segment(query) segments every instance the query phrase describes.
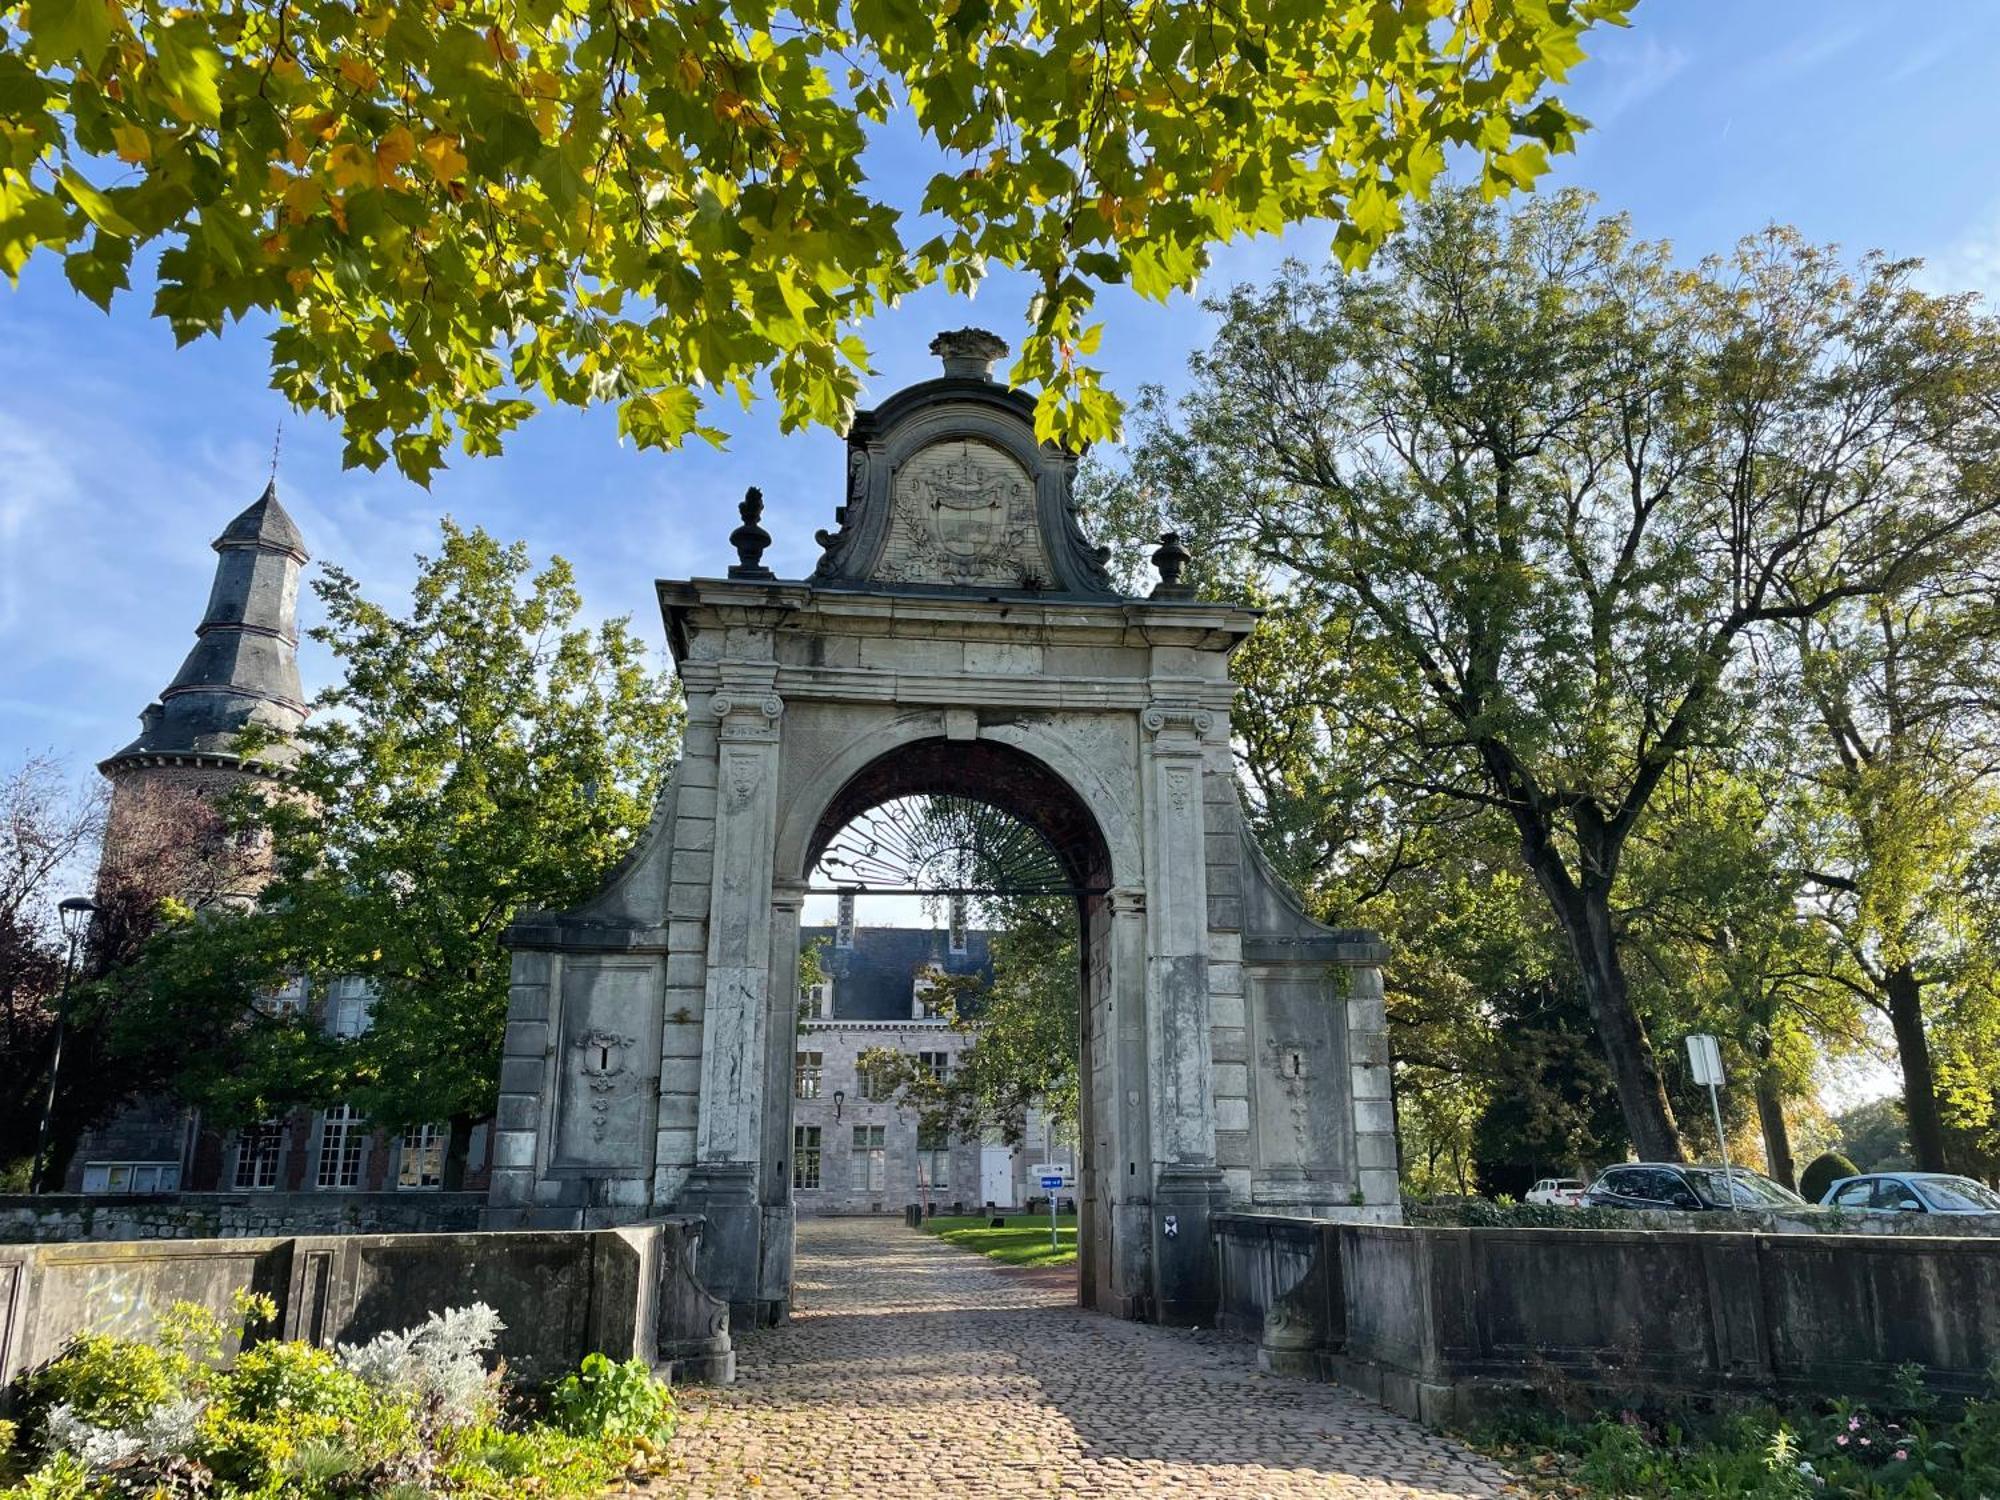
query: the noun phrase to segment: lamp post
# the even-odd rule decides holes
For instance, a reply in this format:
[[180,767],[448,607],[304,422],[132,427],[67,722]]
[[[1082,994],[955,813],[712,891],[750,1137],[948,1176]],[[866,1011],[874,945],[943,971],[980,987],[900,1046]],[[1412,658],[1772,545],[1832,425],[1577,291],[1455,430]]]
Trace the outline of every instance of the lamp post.
[[33,1191],[47,1191],[44,1177],[47,1170],[59,1071],[65,1037],[67,1006],[79,942],[98,906],[87,897],[70,897],[58,903],[59,918],[66,942],[63,978],[56,1009],[56,1023],[46,1091],[40,1124],[33,1176]]

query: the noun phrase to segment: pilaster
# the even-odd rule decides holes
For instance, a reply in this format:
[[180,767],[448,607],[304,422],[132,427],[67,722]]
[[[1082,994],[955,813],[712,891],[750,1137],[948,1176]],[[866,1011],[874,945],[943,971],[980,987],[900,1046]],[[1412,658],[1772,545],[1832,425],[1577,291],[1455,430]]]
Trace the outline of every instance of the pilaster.
[[683,1195],[683,1205],[708,1219],[701,1254],[703,1282],[732,1305],[732,1316],[744,1323],[763,1321],[760,1300],[762,1230],[758,1173],[769,1023],[773,869],[781,701],[774,692],[737,689],[726,670],[723,685],[702,705],[717,727],[714,845],[709,897],[701,1082],[696,1137],[696,1162]]
[[1146,1018],[1152,1088],[1152,1142],[1155,1179],[1152,1196],[1153,1316],[1163,1323],[1206,1323],[1214,1312],[1216,1287],[1207,1221],[1226,1205],[1227,1191],[1217,1162],[1209,979],[1210,949],[1205,797],[1203,779],[1204,740],[1215,729],[1215,715],[1201,706],[1156,702],[1140,716],[1148,741],[1142,761],[1145,800],[1148,890]]

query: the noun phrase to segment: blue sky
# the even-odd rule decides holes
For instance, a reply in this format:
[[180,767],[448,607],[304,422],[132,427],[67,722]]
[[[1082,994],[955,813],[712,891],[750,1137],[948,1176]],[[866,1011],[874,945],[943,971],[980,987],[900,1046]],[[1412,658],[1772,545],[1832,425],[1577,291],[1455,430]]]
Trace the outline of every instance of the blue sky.
[[[642,454],[618,444],[611,414],[556,412],[534,419],[500,459],[459,460],[426,492],[391,474],[342,473],[337,435],[328,423],[287,414],[267,386],[263,346],[251,328],[180,351],[135,297],[105,315],[70,292],[53,263],[36,263],[14,293],[0,288],[0,764],[49,750],[80,769],[128,741],[140,710],[171,676],[190,642],[214,562],[208,540],[263,487],[276,422],[286,416],[280,489],[318,558],[338,560],[380,598],[400,596],[441,512],[571,559],[593,615],[632,613],[647,640],[660,640],[651,580],[721,572],[742,488],[756,482],[769,497],[774,567],[792,577],[809,570],[841,487],[840,440],[830,432],[781,437],[769,407],[733,419],[731,449]],[[1584,186],[1689,257],[1717,251],[1772,220],[1795,222],[1812,238],[1926,257],[1933,285],[1981,289],[2000,302],[2000,99],[1991,71],[2000,47],[2000,4],[1864,0],[1644,0],[1631,30],[1603,32],[1565,97],[1597,125],[1553,180]],[[972,302],[919,295],[866,330],[879,368],[873,399],[936,369],[925,347],[936,329],[976,322],[1013,338],[1028,294],[1016,278],[996,276]],[[1108,294],[1102,364],[1125,395],[1149,378],[1173,381],[1212,327],[1193,299],[1164,307]],[[1209,285],[1266,277],[1283,256],[1323,257],[1326,235],[1307,229],[1220,252]],[[883,152],[877,178],[892,181],[917,177],[904,151]],[[310,645],[303,665],[309,689],[327,681],[330,663]]]

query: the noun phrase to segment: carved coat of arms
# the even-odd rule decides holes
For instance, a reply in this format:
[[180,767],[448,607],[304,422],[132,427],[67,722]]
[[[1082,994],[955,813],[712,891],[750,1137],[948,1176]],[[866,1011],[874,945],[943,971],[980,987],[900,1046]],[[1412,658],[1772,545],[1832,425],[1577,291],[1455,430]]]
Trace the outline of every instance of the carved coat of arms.
[[1047,586],[1051,572],[1039,532],[1033,486],[1026,472],[1008,456],[984,443],[961,441],[935,444],[911,458],[896,477],[889,537],[876,576],[885,581],[1021,587]]

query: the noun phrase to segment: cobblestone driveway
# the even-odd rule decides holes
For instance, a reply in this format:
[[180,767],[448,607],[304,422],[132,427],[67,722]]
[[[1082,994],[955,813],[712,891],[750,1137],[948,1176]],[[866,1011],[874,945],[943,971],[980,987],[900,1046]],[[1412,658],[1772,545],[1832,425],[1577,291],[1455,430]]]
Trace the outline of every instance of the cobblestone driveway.
[[1009,1270],[885,1219],[803,1220],[798,1229],[797,1313],[791,1325],[740,1339],[738,1384],[725,1390],[686,1390],[678,1448],[685,1462],[664,1487],[692,1496],[945,1497],[964,1495],[1466,1497],[1511,1494],[1505,1474],[1463,1448],[1335,1387],[1258,1374],[1250,1344],[1125,1322],[1078,1311],[1066,1279]]

